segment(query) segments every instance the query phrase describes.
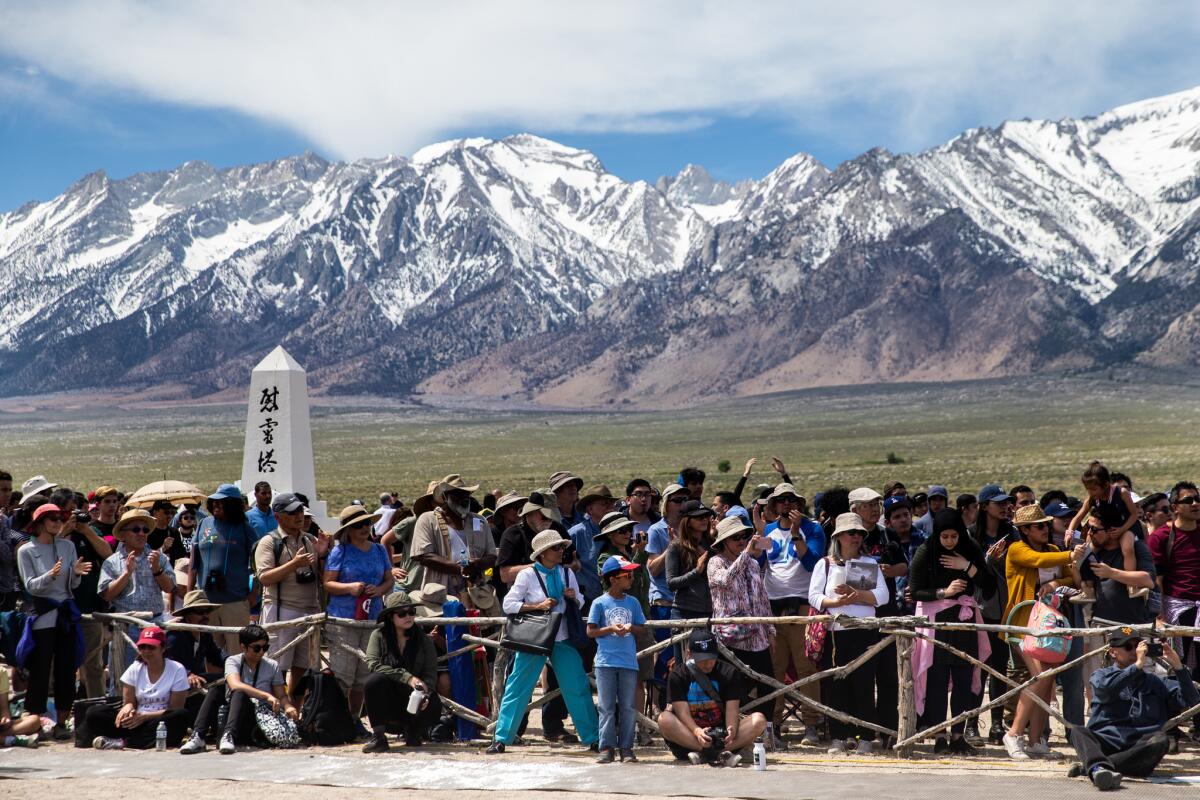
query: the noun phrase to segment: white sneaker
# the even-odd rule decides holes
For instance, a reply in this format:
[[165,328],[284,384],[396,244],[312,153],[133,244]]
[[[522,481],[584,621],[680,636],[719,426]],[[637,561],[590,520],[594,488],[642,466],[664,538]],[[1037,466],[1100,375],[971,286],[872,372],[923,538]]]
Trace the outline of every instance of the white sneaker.
[[1003,736],[1003,743],[1009,757],[1015,760],[1028,760],[1030,757],[1026,751],[1022,739],[1018,736],[1014,736],[1006,732]]
[[180,748],[180,753],[184,755],[191,754],[206,752],[206,746],[203,736],[194,733]]
[[125,746],[125,739],[98,736],[93,739],[92,745],[94,749],[103,750],[123,750]]
[[219,750],[220,754],[234,754],[236,751],[236,745],[232,735],[228,734],[223,734],[219,743]]
[[1030,756],[1054,759],[1062,758],[1060,754],[1050,748],[1045,740],[1039,740],[1035,745],[1025,747],[1025,752]]
[[860,740],[857,745],[856,750],[857,753],[863,755],[871,755],[874,750],[873,742],[866,740]]
[[847,754],[847,746],[845,740],[837,739],[833,739],[827,751],[828,754],[838,755],[838,754]]
[[688,759],[690,763],[697,766],[703,764],[703,758],[699,752],[693,751],[688,752]]
[[726,767],[735,767],[739,766],[742,760],[742,756],[738,753],[728,751],[724,751],[721,755],[721,759]]

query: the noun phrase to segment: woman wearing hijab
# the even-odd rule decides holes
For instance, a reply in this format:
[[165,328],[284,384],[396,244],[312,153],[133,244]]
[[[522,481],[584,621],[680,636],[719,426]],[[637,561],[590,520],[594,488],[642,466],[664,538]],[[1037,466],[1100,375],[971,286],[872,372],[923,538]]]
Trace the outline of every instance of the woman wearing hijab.
[[[916,613],[937,622],[983,622],[975,594],[978,589],[986,598],[996,591],[995,575],[987,567],[983,551],[969,535],[959,512],[946,508],[933,516],[931,536],[916,550],[909,572],[910,589],[917,604]],[[974,707],[974,697],[981,687],[981,669],[929,641],[917,640],[913,654],[913,671],[917,712],[921,715],[921,727],[946,720],[947,693],[952,683],[951,713],[956,716]],[[919,631],[982,661],[990,654],[991,646],[987,635],[981,631],[937,631],[925,629]],[[949,742],[941,733],[936,738],[934,752],[972,755],[974,750],[964,737],[965,721],[953,725]]]

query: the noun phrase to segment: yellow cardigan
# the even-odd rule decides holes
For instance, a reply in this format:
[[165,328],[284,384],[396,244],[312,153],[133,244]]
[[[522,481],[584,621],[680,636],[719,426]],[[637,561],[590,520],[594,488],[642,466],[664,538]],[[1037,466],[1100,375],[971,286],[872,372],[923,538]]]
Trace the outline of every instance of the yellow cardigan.
[[[1022,608],[1010,623],[1007,616],[1018,603],[1034,599],[1038,583],[1038,568],[1046,569],[1067,566],[1070,562],[1072,554],[1068,551],[1060,551],[1054,544],[1047,544],[1047,550],[1043,551],[1034,550],[1023,541],[1017,541],[1009,546],[1006,556],[1006,573],[1008,597],[1003,619],[1008,624],[1016,626],[1025,626],[1028,620],[1030,608]],[[1074,580],[1069,570],[1065,576],[1056,579],[1059,585],[1074,585]]]

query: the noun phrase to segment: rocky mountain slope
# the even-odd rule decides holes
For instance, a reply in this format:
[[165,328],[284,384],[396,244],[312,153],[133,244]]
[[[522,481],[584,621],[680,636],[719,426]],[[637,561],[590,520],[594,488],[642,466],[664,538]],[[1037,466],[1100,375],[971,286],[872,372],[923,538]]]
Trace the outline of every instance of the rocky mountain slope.
[[312,154],[223,171],[199,162],[115,181],[98,172],[56,197],[0,216],[0,393],[17,394],[92,387],[179,384],[195,396],[242,384],[251,363],[280,341],[310,370],[310,382],[330,392],[520,397],[557,406],[629,401],[657,405],[815,385],[1006,375],[1137,361],[1155,365],[1192,364],[1200,335],[1200,88],[1078,120],[1013,122],[968,132],[926,152],[898,155],[875,149],[831,170],[804,154],[793,156],[761,180],[726,184],[693,165],[652,185],[611,176],[594,155],[533,136],[447,142],[401,157],[331,164]]

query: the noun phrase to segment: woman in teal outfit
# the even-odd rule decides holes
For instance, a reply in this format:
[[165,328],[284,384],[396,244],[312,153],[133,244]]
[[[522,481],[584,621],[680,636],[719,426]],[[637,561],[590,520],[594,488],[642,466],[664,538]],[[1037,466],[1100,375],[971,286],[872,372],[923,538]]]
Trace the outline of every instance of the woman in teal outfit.
[[[533,565],[519,573],[503,601],[505,614],[555,610],[564,613],[567,606],[563,599],[574,600],[580,596],[578,584],[572,571],[561,565],[564,552],[569,542],[553,530],[544,530],[531,542]],[[580,654],[567,640],[566,623],[560,626],[549,660],[580,740],[595,751],[599,739],[597,711]],[[547,657],[524,652],[516,652],[500,706],[493,742],[486,751],[490,754],[503,753],[506,745],[512,743]]]

